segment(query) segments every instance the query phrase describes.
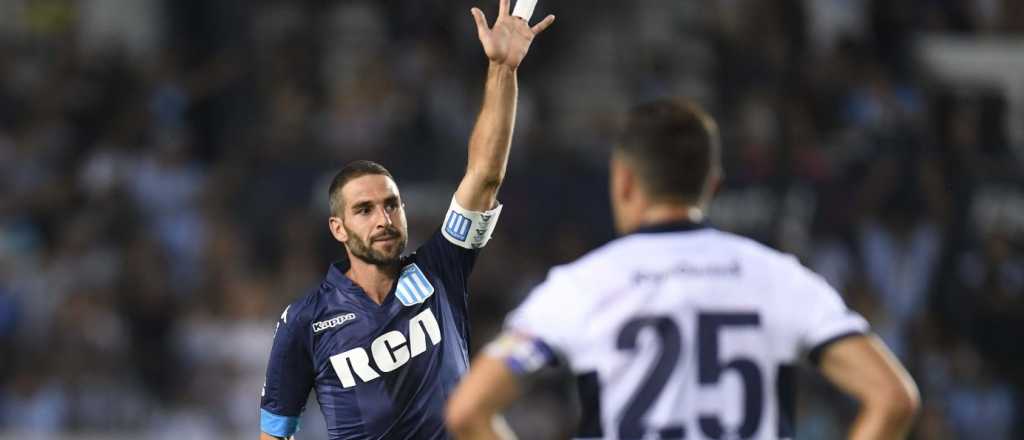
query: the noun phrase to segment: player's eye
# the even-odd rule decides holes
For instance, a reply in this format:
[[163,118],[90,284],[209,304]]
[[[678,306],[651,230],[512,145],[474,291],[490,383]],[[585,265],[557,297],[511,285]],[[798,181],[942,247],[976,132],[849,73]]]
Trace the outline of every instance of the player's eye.
[[358,207],[360,208],[356,208],[356,214],[361,215],[365,215],[370,213],[370,209],[367,207]]
[[388,202],[385,206],[386,209],[390,212],[391,212],[395,211],[398,207],[399,206],[397,202]]

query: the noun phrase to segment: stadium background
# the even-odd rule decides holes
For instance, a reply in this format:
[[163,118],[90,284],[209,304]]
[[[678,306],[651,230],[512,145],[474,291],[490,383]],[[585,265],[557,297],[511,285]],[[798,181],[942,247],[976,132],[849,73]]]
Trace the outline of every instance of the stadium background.
[[[464,166],[466,141],[477,110],[485,67],[466,1],[404,1],[7,0],[0,3],[0,437],[12,438],[256,438],[259,391],[275,320],[283,307],[319,279],[341,248],[328,237],[326,222],[326,183],[335,169],[353,158],[375,159],[393,170],[408,205],[412,246],[436,228]],[[556,263],[566,262],[612,237],[606,193],[606,156],[617,119],[629,105],[658,96],[685,95],[701,101],[720,120],[726,149],[726,184],[711,212],[712,223],[796,254],[843,292],[848,303],[866,316],[915,375],[925,399],[915,439],[1022,438],[1024,352],[1024,74],[1024,4],[1011,0],[721,0],[541,1],[535,17],[555,12],[560,20],[536,42],[521,69],[519,115],[507,181],[501,193],[506,212],[472,279],[475,345],[494,333],[503,315]],[[838,438],[852,412],[852,403],[832,404],[836,392],[808,373],[800,397],[799,439]],[[510,413],[525,439],[559,438],[571,409],[548,386]],[[319,438],[324,424],[315,403],[308,407],[303,438]]]

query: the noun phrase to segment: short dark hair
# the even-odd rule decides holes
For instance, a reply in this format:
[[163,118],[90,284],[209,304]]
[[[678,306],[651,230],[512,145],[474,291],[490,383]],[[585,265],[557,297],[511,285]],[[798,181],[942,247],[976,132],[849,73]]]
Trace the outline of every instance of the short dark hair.
[[717,126],[712,118],[695,103],[682,99],[665,99],[638,105],[630,110],[625,125],[615,146],[637,170],[642,186],[652,198],[686,201],[692,203],[698,201],[704,190],[707,178],[712,171],[720,172],[720,144]]
[[345,165],[334,177],[328,191],[330,211],[332,216],[341,216],[344,206],[340,194],[341,189],[351,180],[367,175],[383,175],[393,180],[394,179],[390,172],[384,167],[376,162],[365,160],[356,160]]

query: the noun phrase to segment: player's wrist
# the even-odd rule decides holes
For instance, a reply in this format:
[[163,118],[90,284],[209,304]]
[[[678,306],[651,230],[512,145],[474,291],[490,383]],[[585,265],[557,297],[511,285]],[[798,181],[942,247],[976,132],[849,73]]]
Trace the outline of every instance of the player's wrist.
[[493,60],[489,60],[489,64],[488,71],[489,74],[515,74],[518,66],[512,66]]

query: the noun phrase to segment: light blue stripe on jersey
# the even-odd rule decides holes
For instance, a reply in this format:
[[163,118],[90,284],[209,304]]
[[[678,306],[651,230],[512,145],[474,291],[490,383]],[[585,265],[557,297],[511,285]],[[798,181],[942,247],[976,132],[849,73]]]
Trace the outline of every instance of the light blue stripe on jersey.
[[416,300],[414,296],[413,296],[405,278],[400,278],[398,281],[398,286],[396,289],[396,294],[401,302],[406,305],[416,304]]
[[261,408],[260,426],[262,431],[273,436],[280,437],[289,437],[295,434],[299,429],[299,417],[293,417],[281,416],[270,412]]
[[403,277],[400,281],[403,291],[408,299],[410,304],[417,303],[421,301],[421,297],[416,287],[409,277]]
[[429,295],[431,291],[431,287],[422,274],[418,274],[418,276],[414,276],[410,277],[410,284],[413,284],[417,291],[419,295],[421,300],[425,300]]
[[396,288],[395,294],[398,299],[404,304],[409,304],[409,299],[406,291],[403,287],[400,279]]
[[425,301],[435,290],[423,273],[416,264],[412,264],[403,269],[397,284],[395,293],[398,298],[404,305],[409,306]]

